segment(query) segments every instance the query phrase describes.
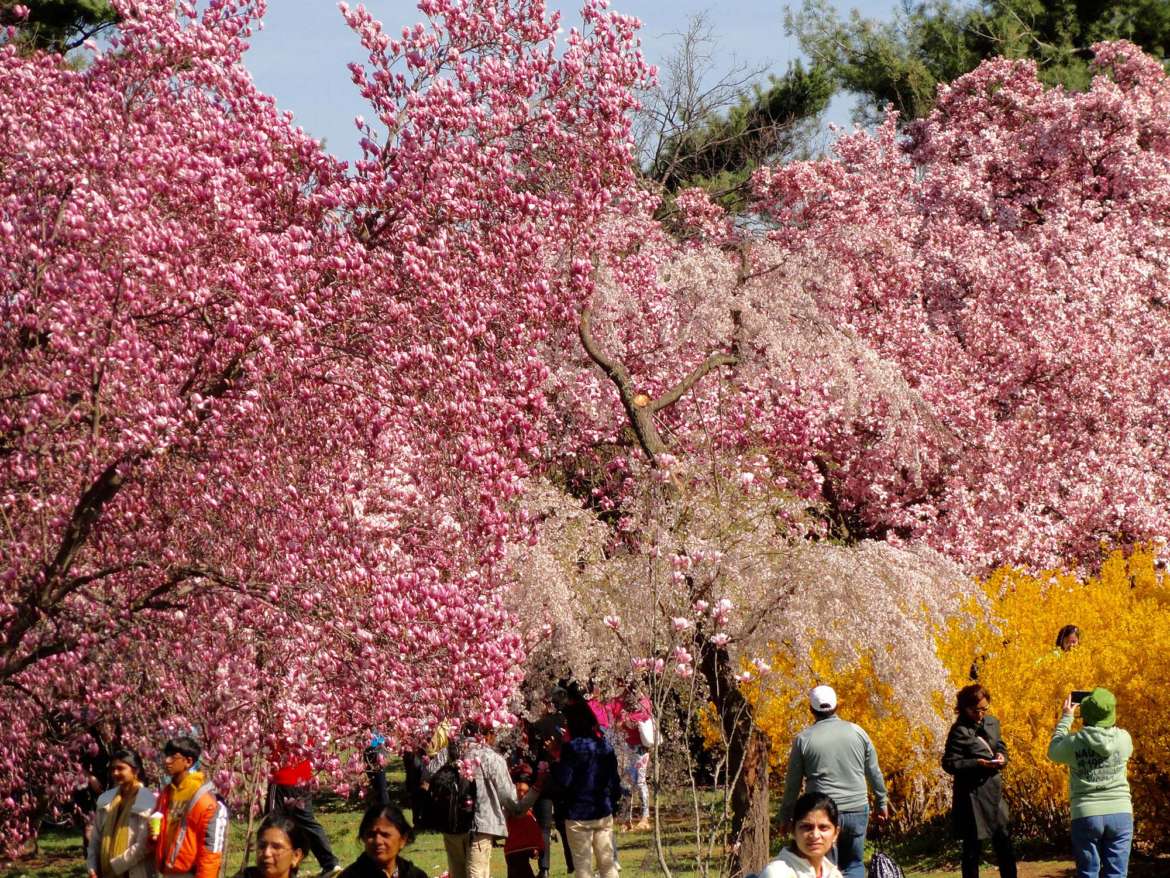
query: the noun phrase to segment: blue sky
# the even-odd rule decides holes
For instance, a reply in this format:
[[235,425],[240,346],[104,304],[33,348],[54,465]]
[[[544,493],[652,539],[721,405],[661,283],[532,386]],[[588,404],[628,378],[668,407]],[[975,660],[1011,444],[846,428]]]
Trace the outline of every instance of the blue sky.
[[[314,137],[325,138],[329,151],[348,161],[359,157],[353,118],[367,110],[350,80],[346,63],[362,59],[361,47],[344,22],[333,0],[270,0],[263,30],[254,37],[246,62],[261,90],[276,97],[279,107],[292,111],[298,124]],[[795,39],[783,33],[784,0],[676,0],[612,0],[613,8],[642,19],[644,52],[652,64],[667,56],[692,16],[706,10],[722,52],[750,66],[765,65],[779,73],[800,54]],[[423,18],[412,0],[366,0],[365,5],[392,33]],[[842,12],[856,7],[869,17],[889,18],[899,0],[835,0]],[[848,96],[839,96],[829,110],[826,120],[846,125],[852,103]],[[573,5],[553,1],[552,5],[564,9],[566,25],[578,20]]]

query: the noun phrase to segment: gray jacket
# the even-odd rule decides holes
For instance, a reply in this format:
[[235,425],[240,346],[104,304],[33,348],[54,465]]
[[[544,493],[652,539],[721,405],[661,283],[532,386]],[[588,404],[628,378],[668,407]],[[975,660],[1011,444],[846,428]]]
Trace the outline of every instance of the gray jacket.
[[471,747],[467,757],[480,760],[475,773],[476,791],[476,801],[472,832],[502,837],[507,836],[505,811],[515,814],[521,814],[530,808],[539,795],[539,787],[534,785],[523,799],[518,799],[515,787],[508,770],[506,761],[503,756],[490,747],[481,744]]
[[806,792],[817,792],[830,796],[841,812],[864,810],[868,804],[867,780],[874,794],[878,811],[886,807],[887,793],[875,750],[866,732],[857,725],[841,720],[836,714],[819,720],[796,736],[790,752],[780,811],[781,820],[791,820],[795,802],[800,793],[803,778]]

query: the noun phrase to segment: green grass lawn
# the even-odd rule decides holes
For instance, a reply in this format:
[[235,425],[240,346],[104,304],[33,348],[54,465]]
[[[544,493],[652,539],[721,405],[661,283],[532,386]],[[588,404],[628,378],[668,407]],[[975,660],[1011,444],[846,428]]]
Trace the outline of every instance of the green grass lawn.
[[[38,854],[0,870],[0,877],[9,878],[28,876],[38,878],[87,878],[79,831],[52,828],[41,835]],[[318,818],[329,834],[332,847],[343,865],[353,862],[362,850],[356,834],[362,811],[338,800],[324,800],[318,808]],[[618,833],[619,855],[625,876],[658,873],[651,833]],[[427,832],[421,834],[404,852],[404,856],[432,876],[439,875],[447,869],[441,834]],[[230,833],[228,875],[233,875],[242,864],[246,823],[233,820]],[[553,844],[551,878],[567,878],[561,845]],[[494,851],[492,873],[501,878],[506,874],[502,848]],[[301,873],[310,878],[320,870],[311,856],[302,868]],[[676,831],[669,834],[672,853],[679,857],[683,854]],[[691,874],[682,870],[681,876]]]

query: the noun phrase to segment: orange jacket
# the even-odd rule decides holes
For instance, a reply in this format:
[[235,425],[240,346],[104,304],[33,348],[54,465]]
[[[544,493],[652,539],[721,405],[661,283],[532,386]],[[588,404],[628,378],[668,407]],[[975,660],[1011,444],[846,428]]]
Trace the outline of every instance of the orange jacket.
[[[228,818],[226,807],[215,797],[213,783],[204,783],[185,807],[172,808],[171,801],[172,788],[168,785],[160,794],[157,807],[163,816],[156,852],[156,864],[160,875],[192,873],[197,878],[218,878],[226,845]],[[168,845],[167,840],[171,835],[169,827],[178,820],[178,826],[174,839]]]

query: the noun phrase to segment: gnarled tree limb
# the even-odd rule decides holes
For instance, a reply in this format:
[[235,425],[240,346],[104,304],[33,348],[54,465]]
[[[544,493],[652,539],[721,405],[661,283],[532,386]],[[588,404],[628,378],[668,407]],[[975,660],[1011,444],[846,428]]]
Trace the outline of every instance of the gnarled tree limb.
[[723,366],[733,366],[738,364],[738,358],[730,354],[719,353],[710,356],[689,375],[664,394],[650,404],[651,411],[656,412],[675,403],[696,383],[713,369]]
[[[598,344],[592,333],[592,311],[587,307],[582,311],[579,323],[579,333],[584,349],[594,363],[598,365],[615,386],[638,442],[652,465],[657,465],[657,456],[667,452],[668,448],[654,421],[654,414],[675,403],[700,380],[714,369],[723,366],[734,366],[740,361],[737,355],[724,353],[712,354],[683,380],[654,400],[636,389],[626,366],[619,360],[606,353]],[[738,330],[738,311],[733,313]]]

